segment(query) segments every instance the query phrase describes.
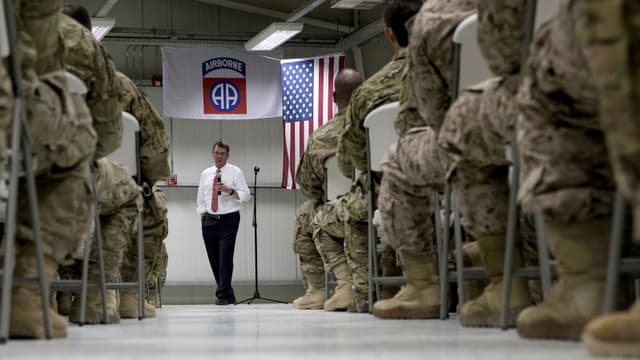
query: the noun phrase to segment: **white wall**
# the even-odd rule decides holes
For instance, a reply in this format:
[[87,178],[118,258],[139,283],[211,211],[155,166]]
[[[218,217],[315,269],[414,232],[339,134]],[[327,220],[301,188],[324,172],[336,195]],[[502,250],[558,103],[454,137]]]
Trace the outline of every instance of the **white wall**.
[[[296,257],[292,251],[294,217],[297,208],[305,199],[300,192],[280,189],[282,165],[282,122],[279,118],[265,120],[225,121],[165,119],[166,128],[171,140],[172,169],[178,176],[178,187],[163,187],[168,198],[169,218],[169,234],[166,242],[169,255],[168,283],[213,283],[202,239],[198,215],[195,210],[196,186],[202,169],[211,165],[211,145],[218,140],[224,140],[231,145],[230,162],[242,168],[249,184],[253,185],[253,166],[262,168],[258,176],[258,219],[259,281],[292,282],[300,279]],[[244,31],[258,31],[273,20],[222,8],[212,7],[196,1],[153,1],[130,0],[119,3],[108,16],[117,17],[118,27],[146,27],[171,28],[181,31],[213,31],[217,29]],[[137,46],[106,42],[105,46],[113,58],[118,69],[136,80],[149,80],[152,74],[161,74],[161,50],[154,46]],[[251,224],[253,201],[244,204],[241,214],[241,222],[236,244],[234,281],[253,281],[254,274],[253,231]],[[383,38],[378,37],[363,47],[365,74],[368,78],[391,58],[391,48]],[[335,49],[305,48],[286,48],[281,52],[285,58],[312,56],[335,52]],[[162,114],[162,88],[148,87],[143,89],[158,110]],[[93,14],[104,2],[96,0],[81,0]],[[346,66],[353,67],[351,52],[346,52]]]
[[[259,166],[257,198],[258,247],[259,280],[264,281],[293,281],[299,279],[296,257],[292,251],[293,225],[296,208],[305,198],[298,192],[278,188],[281,182],[282,142],[282,119],[274,119],[239,121],[226,121],[165,119],[166,129],[170,136],[173,172],[178,174],[178,187],[163,187],[168,199],[169,219],[169,234],[166,242],[169,255],[168,283],[190,283],[211,282],[213,278],[208,263],[202,239],[199,217],[194,208],[200,171],[211,164],[211,145],[220,138],[231,145],[229,162],[240,166],[250,186],[254,183],[254,166]],[[241,222],[236,244],[234,281],[252,281],[254,277],[254,231],[252,225],[253,199],[244,205],[241,214]],[[158,110],[162,112],[162,87],[146,87],[142,88]]]

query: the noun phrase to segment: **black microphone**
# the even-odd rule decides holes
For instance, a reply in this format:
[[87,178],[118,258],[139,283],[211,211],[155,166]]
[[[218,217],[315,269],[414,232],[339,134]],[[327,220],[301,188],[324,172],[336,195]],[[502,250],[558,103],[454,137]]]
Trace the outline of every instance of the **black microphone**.
[[253,169],[255,173],[257,173],[261,170],[260,169],[258,166],[254,166],[254,169]]
[[[218,184],[222,184],[222,176],[223,175],[219,174],[217,176],[217,182]],[[218,195],[221,195],[221,190],[218,190]]]

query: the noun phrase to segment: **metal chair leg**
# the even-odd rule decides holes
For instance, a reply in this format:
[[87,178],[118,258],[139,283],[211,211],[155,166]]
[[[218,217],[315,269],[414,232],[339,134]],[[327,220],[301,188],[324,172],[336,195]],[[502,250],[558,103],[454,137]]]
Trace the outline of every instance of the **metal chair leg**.
[[520,170],[518,149],[514,139],[510,147],[512,164],[511,171],[508,211],[508,215],[507,232],[505,242],[505,249],[503,275],[503,287],[500,317],[500,327],[504,330],[508,330],[508,321],[511,289],[513,274],[513,260],[518,224],[519,214],[517,204],[517,195],[519,187],[519,172]]
[[444,201],[445,199],[445,221],[442,225],[444,235],[441,241],[441,255],[439,261],[440,270],[441,300],[440,320],[444,320],[448,318],[449,284],[448,279],[448,266],[447,262],[449,249],[449,240],[450,236],[449,223],[449,217],[451,206],[451,194],[449,184],[445,184]]
[[541,211],[536,211],[535,215],[535,222],[537,245],[538,250],[540,273],[544,300],[548,297],[552,281],[550,261],[548,249],[546,241],[544,218]]
[[618,190],[615,197],[613,217],[610,242],[606,284],[604,308],[604,313],[609,313],[615,311],[616,304],[619,270],[623,243],[624,221],[626,214],[626,202],[622,193]]

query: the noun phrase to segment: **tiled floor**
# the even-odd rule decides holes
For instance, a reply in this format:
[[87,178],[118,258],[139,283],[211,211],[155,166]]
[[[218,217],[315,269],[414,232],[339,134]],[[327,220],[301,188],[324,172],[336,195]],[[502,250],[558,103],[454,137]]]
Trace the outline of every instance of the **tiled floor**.
[[519,339],[514,330],[505,332],[493,329],[463,329],[456,320],[395,321],[379,320],[367,314],[331,313],[320,311],[295,311],[291,305],[267,304],[253,304],[231,306],[197,305],[164,306],[155,319],[127,320],[118,325],[87,326],[83,327],[70,326],[68,339],[45,341],[12,340],[6,345],[0,347],[0,359],[118,359],[276,359],[280,360],[293,359],[391,359],[395,360],[414,359],[442,360],[471,359],[501,360],[506,359],[564,359],[583,359],[589,357],[579,344],[553,341],[527,341]]

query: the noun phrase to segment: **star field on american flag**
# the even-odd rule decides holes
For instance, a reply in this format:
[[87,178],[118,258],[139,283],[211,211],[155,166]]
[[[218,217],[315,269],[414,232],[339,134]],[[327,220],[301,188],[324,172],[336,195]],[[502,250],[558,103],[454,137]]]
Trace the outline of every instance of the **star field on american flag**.
[[282,64],[283,114],[283,121],[290,122],[312,120],[314,111],[314,101],[313,97],[314,91],[314,63],[313,59],[302,61]]

